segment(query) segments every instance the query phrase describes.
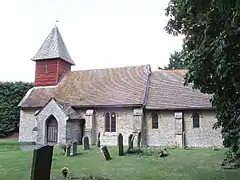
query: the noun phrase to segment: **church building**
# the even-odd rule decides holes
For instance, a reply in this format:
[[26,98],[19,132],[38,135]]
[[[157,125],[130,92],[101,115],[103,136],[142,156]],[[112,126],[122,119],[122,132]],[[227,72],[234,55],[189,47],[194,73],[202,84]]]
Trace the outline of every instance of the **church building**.
[[127,145],[129,135],[132,134],[136,137],[139,132],[141,132],[141,145],[145,146],[168,147],[181,147],[185,146],[190,147],[222,147],[222,140],[220,129],[216,130],[211,129],[216,121],[215,109],[210,105],[210,95],[204,94],[197,90],[193,90],[191,86],[183,86],[185,70],[164,70],[152,71],[150,65],[143,65],[128,67],[97,69],[73,71],[71,69],[75,64],[69,53],[57,27],[54,27],[36,54],[32,59],[36,66],[34,87],[29,90],[19,104],[20,108],[20,119],[19,142],[34,142],[37,144],[63,144],[74,140],[81,144],[83,136],[88,136],[91,145],[96,144],[98,133],[100,133],[100,137],[101,145],[106,145],[113,146],[117,145],[117,137],[120,132],[123,135],[124,145]]

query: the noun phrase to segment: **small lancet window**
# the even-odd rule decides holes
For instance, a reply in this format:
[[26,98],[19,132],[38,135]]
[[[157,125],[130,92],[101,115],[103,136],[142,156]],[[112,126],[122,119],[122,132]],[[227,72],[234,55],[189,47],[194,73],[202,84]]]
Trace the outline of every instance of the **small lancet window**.
[[155,112],[153,112],[151,118],[152,116],[152,129],[158,129],[158,114]]
[[105,115],[105,132],[110,132],[110,114],[108,111]]
[[193,117],[193,128],[199,128],[200,124],[199,126],[199,113],[197,112],[193,112],[192,119]]
[[107,112],[105,115],[105,132],[116,132],[116,113],[114,112],[110,112],[112,113]]
[[49,73],[48,72],[48,64],[46,64],[44,70],[45,74]]

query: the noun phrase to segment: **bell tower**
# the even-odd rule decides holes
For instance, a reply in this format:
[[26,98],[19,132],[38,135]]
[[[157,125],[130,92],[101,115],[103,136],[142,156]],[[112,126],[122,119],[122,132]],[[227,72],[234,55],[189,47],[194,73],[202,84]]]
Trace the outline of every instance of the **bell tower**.
[[65,74],[66,72],[71,71],[71,66],[76,64],[75,63],[71,58],[66,47],[64,42],[58,29],[57,26],[55,26],[45,40],[40,48],[36,54],[31,60],[35,61],[36,64],[35,69],[35,79],[34,86],[53,86],[58,84],[58,83]]

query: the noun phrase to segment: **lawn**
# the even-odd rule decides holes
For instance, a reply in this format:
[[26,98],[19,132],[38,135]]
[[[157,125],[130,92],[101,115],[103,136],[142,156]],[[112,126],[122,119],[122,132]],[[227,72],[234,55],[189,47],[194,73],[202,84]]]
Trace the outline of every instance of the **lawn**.
[[[83,151],[81,146],[79,146],[79,150],[82,154],[72,157],[65,157],[61,154],[61,150],[57,148],[54,150],[51,179],[54,180],[61,179],[61,168],[68,167],[71,173],[75,174],[77,176],[98,176],[116,180],[139,180],[154,179],[159,180],[163,179],[180,180],[182,179],[187,180],[209,180],[207,179],[216,180],[237,180],[240,176],[240,171],[237,169],[222,169],[219,165],[223,159],[225,150],[212,151],[212,149],[193,149],[189,150],[177,149],[173,149],[169,150],[170,156],[163,158],[145,157],[141,157],[134,155],[126,155],[121,157],[117,155],[117,147],[108,148],[113,159],[109,161],[104,160],[102,155],[98,148],[93,147],[89,150]],[[32,160],[32,151],[21,151],[19,148],[19,143],[12,141],[4,141],[0,140],[0,180],[29,180]]]

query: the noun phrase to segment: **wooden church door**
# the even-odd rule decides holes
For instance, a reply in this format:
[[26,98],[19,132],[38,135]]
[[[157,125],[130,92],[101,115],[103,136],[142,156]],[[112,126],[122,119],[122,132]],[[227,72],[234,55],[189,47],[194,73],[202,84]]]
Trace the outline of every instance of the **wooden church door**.
[[54,118],[56,117],[51,116],[47,121],[47,142],[50,143],[48,142],[53,143],[57,143],[58,137],[58,124],[56,119]]

